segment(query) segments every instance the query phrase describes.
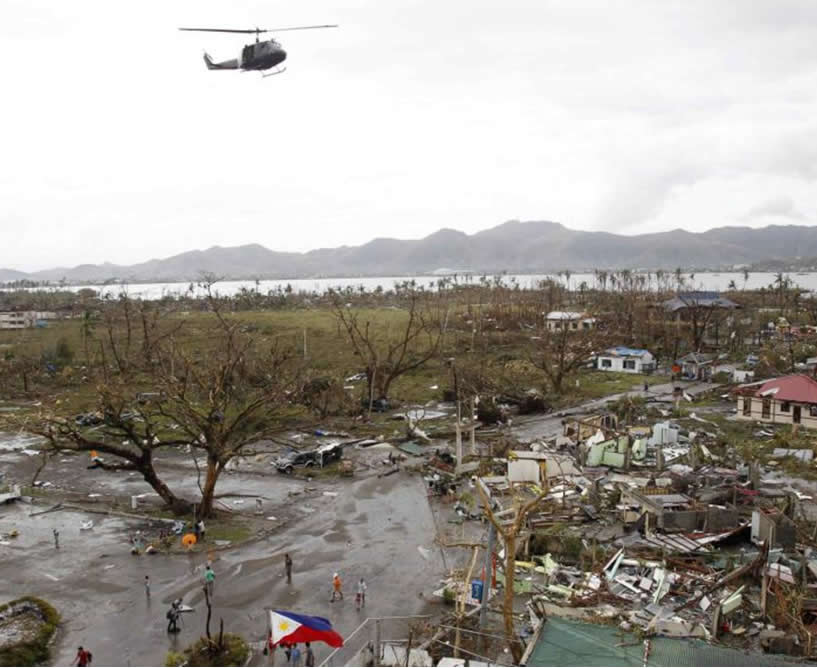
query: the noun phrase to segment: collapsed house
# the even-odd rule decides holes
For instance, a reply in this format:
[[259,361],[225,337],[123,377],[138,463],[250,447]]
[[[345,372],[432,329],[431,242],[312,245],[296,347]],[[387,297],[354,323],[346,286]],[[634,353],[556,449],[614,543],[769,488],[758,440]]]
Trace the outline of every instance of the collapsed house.
[[[603,618],[627,631],[637,630],[645,638],[665,637],[722,643],[746,651],[794,654],[817,658],[817,554],[801,543],[797,518],[802,516],[801,495],[779,478],[765,474],[760,463],[715,455],[718,426],[696,416],[625,425],[609,412],[588,416],[566,418],[561,435],[510,450],[503,460],[491,460],[496,474],[474,478],[487,490],[503,528],[514,522],[519,508],[538,500],[516,536],[512,578],[515,592],[536,609],[537,631],[529,640],[528,652],[534,652],[538,636],[551,614],[596,621]],[[490,596],[503,595],[507,563],[503,542],[498,540]],[[813,461],[813,451],[778,448],[776,454],[807,464]],[[480,597],[468,588],[468,605],[481,606]]]

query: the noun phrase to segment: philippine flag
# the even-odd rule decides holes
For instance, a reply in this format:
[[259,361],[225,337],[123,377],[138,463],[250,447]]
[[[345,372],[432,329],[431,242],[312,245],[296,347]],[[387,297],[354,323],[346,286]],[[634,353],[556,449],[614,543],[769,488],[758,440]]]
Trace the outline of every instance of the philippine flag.
[[343,647],[343,638],[333,630],[330,621],[322,617],[308,616],[287,611],[275,610],[269,612],[272,637],[272,645],[283,643],[290,644],[321,641],[333,647]]

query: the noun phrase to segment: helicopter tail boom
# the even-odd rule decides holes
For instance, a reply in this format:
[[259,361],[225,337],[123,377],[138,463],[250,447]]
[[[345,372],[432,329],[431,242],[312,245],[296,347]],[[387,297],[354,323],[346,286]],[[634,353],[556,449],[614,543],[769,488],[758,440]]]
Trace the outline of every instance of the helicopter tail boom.
[[208,70],[234,70],[239,69],[239,63],[237,59],[232,59],[218,63],[214,62],[210,56],[205,51],[204,56],[204,61]]

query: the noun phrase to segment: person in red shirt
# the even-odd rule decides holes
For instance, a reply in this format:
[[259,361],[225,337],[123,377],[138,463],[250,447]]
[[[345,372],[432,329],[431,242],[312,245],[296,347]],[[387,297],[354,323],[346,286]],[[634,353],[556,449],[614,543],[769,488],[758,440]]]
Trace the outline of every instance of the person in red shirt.
[[92,655],[90,651],[84,649],[83,646],[79,646],[78,649],[77,655],[74,661],[71,665],[75,665],[82,667],[90,665],[92,659]]

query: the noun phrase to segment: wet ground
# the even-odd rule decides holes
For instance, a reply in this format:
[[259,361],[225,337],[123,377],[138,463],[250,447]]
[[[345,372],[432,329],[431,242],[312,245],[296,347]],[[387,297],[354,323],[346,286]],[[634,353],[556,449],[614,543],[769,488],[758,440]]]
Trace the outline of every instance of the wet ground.
[[[404,472],[380,478],[374,470],[351,479],[300,480],[274,474],[226,474],[219,483],[218,492],[264,496],[264,514],[288,519],[287,523],[263,539],[210,554],[217,577],[211,630],[216,631],[221,617],[226,629],[242,633],[249,640],[262,640],[266,627],[265,608],[273,607],[328,617],[341,634],[349,634],[368,616],[410,615],[438,610],[438,603],[427,603],[444,572],[440,551],[434,548],[435,525],[421,476]],[[55,502],[53,497],[33,505],[19,504],[0,507],[0,534],[16,528],[20,537],[0,543],[0,602],[26,594],[40,595],[58,608],[65,622],[53,655],[57,666],[72,662],[79,644],[90,648],[98,665],[162,665],[168,649],[181,650],[203,634],[206,610],[201,585],[207,553],[131,556],[125,536],[139,524],[138,520],[63,510],[31,517]],[[138,477],[87,470],[83,459],[69,456],[45,471],[42,478],[83,495],[101,493],[100,502],[109,494],[140,494],[150,490]],[[0,454],[0,470],[19,481],[37,457],[6,452]],[[165,613],[176,596],[196,610],[183,616],[184,629],[177,635],[167,635]],[[361,575],[368,583],[366,610],[355,610],[353,585]],[[342,602],[329,603],[332,574],[337,571],[343,579],[346,598]],[[195,489],[195,479],[183,468],[164,471],[172,481]],[[283,553],[289,551],[294,563],[292,586],[285,583]],[[223,501],[236,510],[254,511],[253,498],[238,506],[229,498]],[[151,576],[151,597],[145,596],[144,575]],[[54,548],[52,528],[60,531],[60,550]],[[94,529],[82,532],[80,525],[92,518]],[[315,648],[318,662],[329,652],[321,646]],[[422,557],[418,545],[427,550]]]
[[607,403],[626,396],[637,397],[642,397],[652,401],[672,401],[674,387],[680,387],[692,397],[717,389],[718,385],[710,383],[683,381],[674,382],[651,386],[645,391],[641,385],[635,385],[632,391],[610,395],[597,399],[591,400],[568,409],[545,415],[537,415],[514,418],[512,433],[514,437],[523,442],[529,443],[554,437],[562,434],[563,428],[562,420],[568,417],[578,417],[590,415],[602,411]]

